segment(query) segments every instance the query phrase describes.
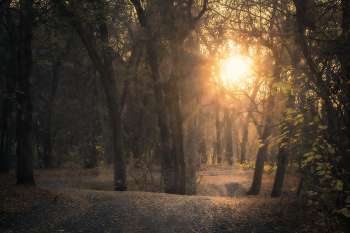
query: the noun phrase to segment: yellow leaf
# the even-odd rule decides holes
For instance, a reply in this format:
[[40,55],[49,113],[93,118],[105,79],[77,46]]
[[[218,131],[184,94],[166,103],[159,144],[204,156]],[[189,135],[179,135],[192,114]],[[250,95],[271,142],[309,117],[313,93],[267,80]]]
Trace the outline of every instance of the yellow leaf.
[[343,182],[341,180],[337,180],[336,183],[335,187],[334,188],[339,191],[341,191],[343,188]]
[[338,213],[340,213],[344,215],[349,218],[350,216],[350,210],[346,208],[344,208],[338,211]]

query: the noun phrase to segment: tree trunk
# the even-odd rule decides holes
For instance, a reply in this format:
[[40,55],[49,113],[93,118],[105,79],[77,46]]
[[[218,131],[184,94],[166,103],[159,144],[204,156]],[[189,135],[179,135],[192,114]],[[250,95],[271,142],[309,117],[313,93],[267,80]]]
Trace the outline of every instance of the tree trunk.
[[111,142],[110,131],[109,125],[108,118],[105,114],[104,108],[105,104],[105,100],[103,93],[100,81],[96,80],[98,84],[97,83],[98,99],[98,103],[99,107],[98,107],[101,123],[102,132],[103,138],[104,154],[105,158],[105,163],[108,164],[112,164],[112,160],[113,150]]
[[46,117],[44,125],[43,150],[43,162],[44,168],[48,168],[51,166],[52,158],[52,146],[51,129],[52,109],[54,100],[57,92],[59,81],[59,71],[61,67],[62,63],[62,61],[69,52],[71,49],[73,42],[73,37],[71,37],[67,43],[64,50],[58,58],[58,59],[53,55],[54,60],[52,77],[52,81],[51,88],[48,99],[46,101],[45,105]]
[[[174,189],[175,193],[180,194],[186,194],[186,172],[184,152],[183,143],[184,138],[183,131],[183,122],[181,114],[180,105],[180,96],[178,86],[178,81],[179,77],[177,73],[178,69],[178,58],[175,53],[173,64],[173,70],[169,80],[164,87],[166,102],[169,112],[171,130],[172,146],[172,158],[174,162]],[[173,52],[176,53],[177,51]]]
[[7,60],[6,71],[6,93],[4,99],[3,105],[2,128],[0,154],[0,173],[8,173],[10,169],[11,148],[12,138],[12,113],[14,102],[13,97],[15,94],[15,81],[17,77],[17,52],[18,40],[16,31],[16,27],[14,23],[12,15],[9,9],[5,8],[5,16],[8,27],[8,39],[9,45],[6,52],[9,56]]
[[232,166],[233,164],[233,146],[232,129],[232,121],[229,113],[227,109],[226,108],[225,112],[226,134],[226,159],[229,165]]
[[267,156],[267,150],[268,144],[267,139],[271,134],[271,127],[272,119],[269,115],[267,117],[262,138],[262,143],[264,143],[264,145],[260,147],[258,151],[257,156],[254,174],[253,181],[252,185],[250,189],[247,193],[249,195],[259,195],[260,190],[262,181],[262,177],[264,169],[264,163]]
[[240,163],[243,164],[245,163],[246,159],[246,148],[248,140],[248,136],[249,122],[249,118],[250,114],[248,111],[248,115],[243,127],[243,133],[241,147],[241,158]]
[[[6,96],[4,100],[4,104],[2,128],[1,138],[0,163],[0,173],[9,173],[10,167],[11,147],[11,139],[12,141],[11,132],[11,118],[12,104],[9,96]],[[7,88],[7,93],[9,93],[8,89]],[[8,82],[10,82],[9,79]]]
[[118,107],[118,103],[116,100],[116,96],[117,92],[114,77],[112,64],[111,60],[108,66],[107,64],[107,72],[105,73],[100,72],[101,78],[104,88],[106,94],[107,106],[109,110],[110,118],[112,125],[113,144],[114,154],[114,191],[124,191],[127,189],[126,180],[126,167],[124,155],[123,144],[122,126],[121,117]]
[[219,115],[219,109],[217,106],[215,115],[216,129],[216,161],[219,165],[220,164],[222,159],[221,155],[222,151],[221,146],[221,131]]
[[257,154],[256,163],[252,185],[250,189],[247,193],[249,195],[259,195],[260,189],[261,187],[263,171],[264,167],[264,163],[267,156],[268,139],[271,134],[272,130],[272,125],[273,121],[272,114],[275,103],[276,93],[272,94],[273,89],[273,85],[276,83],[279,78],[281,71],[281,66],[279,61],[279,57],[276,50],[273,50],[274,57],[275,61],[274,74],[274,80],[270,81],[269,88],[270,93],[268,93],[266,112],[266,117],[264,125],[263,132],[261,138],[263,145],[259,147],[258,153]]
[[[271,197],[279,197],[281,196],[284,179],[286,167],[286,161],[288,153],[287,154],[287,149],[285,145],[282,145],[279,149],[278,156],[277,169],[275,177],[275,179],[272,192]],[[282,143],[282,144],[287,143],[288,139],[289,138],[283,138]]]
[[132,139],[132,148],[133,156],[135,160],[135,167],[138,168],[141,166],[140,160],[141,160],[142,153],[141,142],[142,130],[144,119],[145,110],[141,110],[141,112],[137,117],[135,129],[135,132]]
[[104,10],[103,3],[100,1],[96,1],[97,13],[96,18],[99,22],[99,33],[101,40],[101,56],[98,54],[96,46],[96,39],[94,35],[97,32],[92,32],[85,28],[82,19],[65,8],[65,6],[61,6],[65,13],[69,15],[72,23],[80,37],[84,46],[95,66],[99,72],[106,98],[107,105],[111,122],[114,156],[114,191],[124,191],[127,189],[126,178],[126,168],[123,145],[123,136],[121,116],[121,109],[123,108],[124,102],[118,105],[117,96],[118,93],[115,80],[113,66],[113,50],[109,44],[109,34],[105,15],[103,14]]
[[289,148],[290,136],[292,133],[292,127],[290,127],[290,123],[287,119],[289,114],[288,110],[291,109],[293,102],[293,98],[289,93],[288,95],[288,99],[286,104],[286,108],[283,114],[282,122],[281,127],[282,129],[281,134],[283,137],[279,148],[277,162],[277,167],[273,189],[271,195],[271,197],[279,197],[281,196],[284,180],[285,173],[286,171],[286,167],[288,152]]
[[176,193],[185,195],[186,193],[186,167],[184,150],[183,139],[184,141],[183,126],[183,122],[181,114],[179,99],[179,92],[177,84],[177,85],[174,102],[174,111],[176,119],[176,138],[177,156],[179,160],[179,172],[178,176],[174,176],[179,179],[179,186],[175,189],[178,189]]
[[18,73],[16,97],[17,105],[17,127],[16,131],[17,147],[16,153],[17,157],[17,168],[16,172],[17,176],[17,184],[29,183],[35,185],[32,167],[31,129],[32,119],[32,107],[30,91],[30,79],[32,60],[31,42],[33,35],[32,31],[33,25],[32,21],[33,19],[33,0],[20,0],[19,29],[18,54]]
[[245,163],[246,159],[246,149],[248,140],[249,132],[249,123],[252,116],[253,106],[255,106],[254,102],[257,94],[260,87],[260,85],[259,83],[261,78],[259,77],[256,82],[254,86],[254,88],[252,94],[250,98],[252,102],[249,104],[247,116],[246,120],[243,127],[243,133],[241,147],[241,158],[240,163],[243,164]]
[[151,75],[153,83],[153,88],[157,105],[156,106],[156,110],[159,128],[160,128],[160,132],[162,145],[161,144],[162,164],[162,169],[163,173],[162,175],[164,182],[164,191],[167,193],[175,193],[174,186],[174,162],[171,157],[172,151],[171,146],[171,142],[170,127],[169,125],[165,102],[162,91],[160,80],[159,68],[158,59],[154,45],[154,40],[149,40],[146,45],[148,57],[149,64],[151,69]]

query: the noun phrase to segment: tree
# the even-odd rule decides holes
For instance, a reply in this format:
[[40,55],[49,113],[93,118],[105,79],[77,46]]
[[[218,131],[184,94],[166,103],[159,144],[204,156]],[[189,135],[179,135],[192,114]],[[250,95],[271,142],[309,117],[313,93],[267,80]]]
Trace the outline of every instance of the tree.
[[17,148],[16,152],[17,158],[17,168],[16,172],[17,176],[17,184],[31,183],[31,184],[35,185],[32,167],[31,131],[32,117],[32,107],[30,91],[30,80],[32,61],[32,56],[31,45],[33,34],[32,32],[33,28],[33,0],[19,0],[19,23],[18,54],[18,60],[17,62],[18,66],[16,98],[17,104],[17,125],[16,132]]
[[[126,178],[126,167],[123,146],[123,134],[121,118],[121,112],[125,103],[125,97],[119,104],[117,99],[118,94],[113,65],[113,57],[114,59],[113,49],[110,44],[108,27],[105,14],[107,2],[96,0],[91,5],[87,5],[93,14],[96,27],[92,30],[85,24],[86,18],[77,11],[75,10],[80,8],[75,2],[71,1],[63,3],[59,2],[60,9],[68,16],[71,21],[95,66],[99,72],[107,102],[112,128],[114,156],[114,191],[124,191],[127,189]],[[124,87],[123,92],[127,94],[127,83],[124,82]],[[98,38],[100,38],[100,51],[97,50]],[[102,56],[98,56],[100,52]],[[126,94],[121,95],[126,97]]]
[[[181,49],[184,41],[187,37],[190,31],[194,30],[195,25],[206,11],[208,2],[207,0],[204,1],[201,11],[193,18],[192,13],[194,0],[190,0],[184,7],[173,8],[178,4],[165,4],[165,8],[171,12],[160,12],[159,15],[170,16],[168,24],[162,26],[168,26],[167,30],[170,36],[169,41],[169,45],[172,56],[172,70],[168,81],[162,86],[160,82],[159,63],[156,47],[157,37],[151,33],[153,27],[150,15],[146,13],[140,1],[136,0],[131,0],[136,10],[138,18],[139,24],[148,32],[146,46],[153,84],[153,87],[157,103],[157,107],[158,123],[160,128],[162,144],[163,172],[164,183],[166,192],[172,192],[182,194],[186,194],[186,170],[185,157],[183,145],[183,120],[181,114],[180,104],[179,83],[181,76],[183,75],[181,67]],[[182,23],[180,19],[185,15],[187,19]],[[181,27],[176,26],[180,23]],[[169,123],[167,120],[169,117]]]
[[13,117],[14,100],[15,90],[15,84],[17,77],[17,49],[18,43],[17,30],[12,13],[10,12],[9,5],[12,1],[5,1],[3,5],[0,16],[4,16],[0,18],[6,26],[7,37],[3,39],[7,39],[7,45],[3,54],[6,54],[7,59],[4,57],[0,59],[5,61],[2,63],[6,65],[6,70],[4,75],[6,78],[6,92],[5,97],[3,103],[3,108],[2,123],[0,151],[0,173],[8,173],[10,169],[10,165],[11,149],[14,134],[12,129],[14,124]]

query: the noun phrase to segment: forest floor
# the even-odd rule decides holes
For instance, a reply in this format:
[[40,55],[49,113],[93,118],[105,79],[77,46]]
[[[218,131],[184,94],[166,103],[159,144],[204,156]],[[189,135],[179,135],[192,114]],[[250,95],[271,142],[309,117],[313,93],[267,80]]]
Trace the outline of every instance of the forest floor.
[[301,200],[295,198],[296,189],[300,179],[290,175],[286,176],[282,198],[270,198],[275,174],[264,174],[260,196],[249,196],[244,193],[250,188],[254,170],[250,168],[235,167],[220,165],[203,165],[199,171],[197,195],[186,196],[158,193],[159,188],[160,172],[155,170],[151,176],[149,172],[139,169],[128,169],[128,192],[113,192],[113,172],[112,168],[82,170],[72,169],[33,170],[37,186],[15,185],[15,171],[5,174],[0,174],[0,232],[323,232],[332,232],[332,229],[325,228],[325,221],[318,213],[311,209],[303,207]]

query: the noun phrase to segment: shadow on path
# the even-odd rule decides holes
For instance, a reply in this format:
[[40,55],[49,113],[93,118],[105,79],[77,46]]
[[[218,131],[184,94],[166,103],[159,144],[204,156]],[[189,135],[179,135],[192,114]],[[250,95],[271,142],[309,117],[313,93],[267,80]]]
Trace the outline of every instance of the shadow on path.
[[240,184],[236,182],[232,182],[232,183],[225,184],[225,186],[227,190],[227,196],[230,197],[234,197],[235,192],[239,189],[240,185]]

